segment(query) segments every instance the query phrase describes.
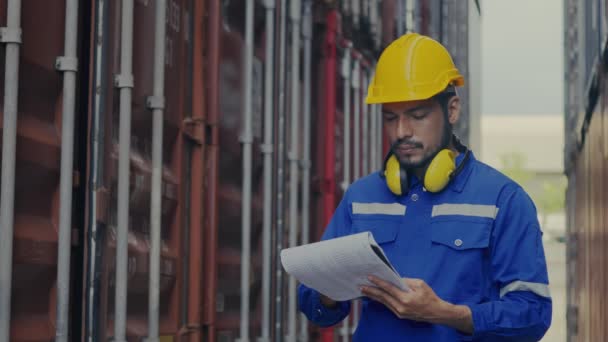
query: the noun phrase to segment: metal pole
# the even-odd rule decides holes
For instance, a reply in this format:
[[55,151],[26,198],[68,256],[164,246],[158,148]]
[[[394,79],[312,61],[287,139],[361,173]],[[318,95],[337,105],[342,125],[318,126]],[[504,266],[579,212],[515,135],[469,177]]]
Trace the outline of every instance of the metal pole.
[[359,26],[359,22],[361,11],[361,4],[360,0],[352,0],[352,8],[353,22],[354,26],[358,28]]
[[263,224],[263,265],[262,288],[262,327],[261,337],[258,342],[270,342],[270,311],[271,305],[270,301],[271,291],[271,237],[272,221],[273,169],[273,120],[274,100],[273,96],[274,86],[274,30],[275,0],[265,0],[264,4],[266,12],[266,58],[265,73],[264,128],[264,143],[261,148],[264,158],[264,201]]
[[373,159],[372,166],[373,164],[374,169],[379,170],[381,162],[380,160],[379,145],[379,122],[378,118],[377,105],[370,105],[372,114],[371,118],[374,126],[373,132],[374,136],[374,140],[371,147],[371,152]]
[[115,330],[114,341],[119,342],[126,342],[126,331],[128,258],[129,189],[130,144],[131,132],[131,101],[133,84],[132,65],[133,30],[133,0],[122,0],[121,35],[121,73],[116,78],[116,85],[120,90],[119,152],[118,171],[118,222],[116,238],[116,268],[115,303]]
[[[299,112],[300,108],[299,83],[300,79],[299,75],[300,65],[300,33],[301,5],[300,0],[292,0],[290,9],[291,31],[292,35],[291,40],[291,71],[290,75],[291,79],[291,114],[290,151],[288,155],[288,159],[290,164],[290,188],[289,192],[290,196],[289,222],[290,226],[289,231],[289,246],[294,248],[297,244],[298,224],[298,147],[299,135],[298,130],[300,122]],[[293,277],[289,277],[288,294],[288,332],[287,341],[295,342],[297,337],[297,312],[296,279]]]
[[[304,44],[303,85],[303,126],[304,134],[303,139],[302,174],[302,244],[308,244],[310,231],[309,228],[310,202],[310,171],[311,163],[310,159],[311,107],[311,56],[312,24],[312,0],[305,0],[304,5],[302,27],[302,36]],[[308,322],[306,316],[300,315],[300,341],[308,341]]]
[[[89,203],[88,207],[89,211],[88,224],[89,228],[87,257],[88,265],[85,290],[86,294],[85,335],[84,340],[88,342],[92,342],[95,337],[95,329],[97,322],[97,316],[99,311],[94,303],[96,297],[99,293],[99,283],[96,276],[98,267],[100,266],[99,257],[97,251],[99,247],[99,234],[97,218],[97,196],[99,177],[100,144],[103,143],[102,138],[103,135],[100,124],[103,108],[102,104],[104,100],[102,92],[95,91],[93,95],[93,106],[92,121],[90,131],[90,139],[91,143],[89,164],[90,174],[90,189],[87,195],[89,199]],[[95,46],[94,55],[94,71],[93,82],[95,89],[101,89],[105,83],[104,53],[107,40],[103,33],[104,25],[104,12],[106,8],[107,2],[100,0],[96,5],[95,29],[94,36],[101,42]]]
[[242,134],[240,140],[243,145],[243,175],[242,220],[242,247],[241,270],[241,308],[240,341],[245,342],[249,341],[249,308],[250,291],[249,287],[251,247],[251,208],[252,174],[252,144],[253,140],[252,133],[252,90],[253,44],[253,29],[254,1],[246,1],[245,32],[244,67],[244,81],[245,85],[243,121],[244,123]]
[[397,0],[397,8],[396,12],[397,20],[396,19],[397,25],[397,35],[401,37],[404,33],[405,27],[405,19],[404,15],[405,11],[405,0]]
[[[342,67],[343,85],[343,138],[344,136],[343,145],[343,174],[342,189],[345,193],[350,183],[350,170],[351,166],[350,155],[350,107],[351,101],[350,97],[351,89],[351,73],[353,69],[351,67],[351,51],[352,43],[348,42],[347,48],[345,48]],[[341,334],[344,342],[347,342],[349,338],[349,316],[344,321],[343,326],[341,330]]]
[[78,0],[67,0],[66,4],[64,56],[57,58],[56,65],[57,69],[64,72],[62,122],[62,147],[60,175],[60,206],[57,272],[56,341],[68,341],[68,324],[70,284],[71,225],[72,201],[73,156],[74,136],[74,119],[76,76],[78,63],[77,56],[77,34]]
[[381,111],[381,105],[374,105],[375,112],[376,112],[375,116],[375,120],[377,120],[376,127],[377,140],[376,143],[376,149],[375,153],[377,153],[376,161],[378,170],[382,167],[383,157],[384,159],[383,150],[383,125]]
[[376,126],[377,120],[376,122],[375,114],[374,105],[369,105],[369,114],[370,132],[369,147],[368,145],[370,159],[369,164],[370,171],[373,172],[377,170],[376,165],[376,156],[375,152],[376,140]]
[[343,148],[343,180],[341,185],[344,192],[346,190],[350,183],[350,115],[350,107],[351,101],[350,96],[351,84],[350,80],[351,76],[351,49],[352,43],[349,42],[347,47],[345,49],[342,63],[343,91],[343,135],[344,139]]
[[[205,101],[207,105],[206,121],[210,140],[205,146],[205,177],[204,182],[206,191],[205,195],[204,246],[204,255],[203,268],[206,278],[204,282],[204,293],[203,337],[203,341],[216,341],[217,325],[216,296],[218,279],[218,219],[219,213],[218,204],[219,164],[220,157],[219,152],[219,121],[220,111],[219,106],[220,82],[219,78],[220,58],[220,44],[222,17],[220,0],[205,1],[207,16],[203,19],[201,14],[196,16],[206,23],[205,28],[205,47],[208,51],[205,61],[207,86]],[[191,337],[190,341],[201,341]],[[201,1],[197,1],[196,5],[201,5]]]
[[[363,103],[362,106],[362,145],[362,172],[364,176],[368,175],[371,171],[369,163],[369,132],[369,106]],[[367,70],[361,73],[363,87],[362,91],[365,92],[368,86],[368,79]],[[360,91],[361,100],[365,100],[363,96]]]
[[353,135],[354,155],[354,166],[353,179],[356,180],[360,178],[361,170],[361,116],[360,110],[361,106],[360,85],[360,61],[358,57],[354,61],[352,76],[353,99],[354,105],[354,125],[353,129],[354,133]]
[[148,323],[148,342],[157,342],[159,338],[160,275],[161,247],[161,217],[162,189],[163,141],[164,95],[165,62],[166,16],[166,0],[157,0],[155,6],[155,29],[153,95],[147,99],[147,107],[152,110],[153,119],[152,140],[152,170],[150,208],[150,261]]
[[282,324],[283,320],[283,272],[280,260],[280,252],[283,248],[284,230],[284,208],[285,178],[284,174],[286,129],[285,124],[285,104],[286,66],[286,14],[287,0],[282,0],[280,8],[279,75],[279,82],[278,89],[279,93],[278,106],[278,128],[277,132],[278,136],[277,157],[277,194],[276,198],[277,204],[276,240],[275,271],[276,276],[275,297],[275,338],[279,339],[283,337],[283,328]]
[[10,331],[11,293],[12,269],[14,202],[15,169],[16,151],[16,135],[18,106],[19,47],[21,40],[21,30],[20,26],[21,12],[21,0],[9,0],[7,7],[7,27],[0,28],[0,41],[6,44],[4,100],[4,111],[2,155],[0,210],[0,342],[9,341]]

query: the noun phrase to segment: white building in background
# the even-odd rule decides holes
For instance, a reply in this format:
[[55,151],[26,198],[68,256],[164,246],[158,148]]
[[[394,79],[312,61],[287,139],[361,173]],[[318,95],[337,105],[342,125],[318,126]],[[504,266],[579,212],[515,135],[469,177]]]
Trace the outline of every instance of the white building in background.
[[[479,159],[497,169],[503,168],[501,156],[515,153],[523,156],[525,160],[524,168],[532,174],[532,178],[523,185],[527,192],[535,199],[542,194],[544,183],[549,182],[565,184],[566,180],[563,167],[564,131],[564,121],[562,115],[517,114],[519,115],[483,115],[481,119],[481,150],[473,150]],[[562,237],[565,233],[565,212],[547,215],[543,229],[547,238]]]

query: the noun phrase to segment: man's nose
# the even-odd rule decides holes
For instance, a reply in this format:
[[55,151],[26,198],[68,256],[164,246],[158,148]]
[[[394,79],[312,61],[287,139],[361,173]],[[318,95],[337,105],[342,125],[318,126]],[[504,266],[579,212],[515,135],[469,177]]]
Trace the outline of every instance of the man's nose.
[[412,126],[410,120],[410,118],[406,115],[400,115],[398,120],[397,133],[397,138],[400,139],[408,138],[412,137],[413,133]]

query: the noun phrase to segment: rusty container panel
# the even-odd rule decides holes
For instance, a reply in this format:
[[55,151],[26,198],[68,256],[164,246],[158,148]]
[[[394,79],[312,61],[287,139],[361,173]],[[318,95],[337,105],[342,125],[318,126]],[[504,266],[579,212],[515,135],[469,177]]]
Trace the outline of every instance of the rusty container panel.
[[606,129],[608,122],[606,116],[608,101],[606,86],[606,72],[598,67],[597,74],[599,81],[599,98],[588,123],[581,149],[572,156],[572,168],[569,173],[568,207],[569,221],[574,224],[569,229],[569,272],[568,277],[573,279],[568,284],[568,335],[570,341],[596,341],[603,340],[607,332],[605,321],[608,314],[608,302],[604,295],[608,289],[608,276],[603,272],[608,266],[608,254],[605,247],[608,242],[608,214],[606,208],[608,204],[608,197],[605,192],[608,188],[608,163],[606,147],[607,140]]
[[[181,327],[187,325],[187,307],[198,303],[188,303],[188,251],[192,250],[188,234],[201,227],[190,227],[192,212],[201,213],[202,207],[191,208],[192,198],[200,195],[201,188],[190,189],[193,177],[203,177],[199,160],[193,160],[193,153],[203,139],[195,128],[201,113],[193,121],[193,76],[193,59],[192,41],[193,29],[193,2],[189,0],[168,0],[167,5],[165,52],[165,107],[164,111],[161,232],[160,333],[166,336],[177,336]],[[132,105],[132,119],[130,165],[130,195],[128,265],[127,337],[131,339],[138,339],[147,336],[148,300],[151,169],[152,123],[151,111],[146,107],[146,96],[152,96],[155,11],[155,1],[137,0],[134,9],[133,69],[134,83]],[[113,335],[116,225],[119,101],[119,90],[114,87],[113,78],[120,70],[121,2],[109,2],[105,10],[107,48],[104,52],[104,110],[102,114],[104,129],[99,196],[103,201],[97,219],[103,230],[102,237],[103,245],[98,267],[102,270],[97,323],[98,338],[105,341]],[[199,82],[197,100],[203,95]],[[191,165],[199,165],[195,171]],[[200,247],[202,241],[194,245]]]
[[[20,50],[15,183],[13,261],[11,305],[11,341],[48,341],[54,338],[56,292],[57,248],[59,218],[59,185],[61,150],[61,130],[63,74],[55,70],[55,59],[63,54],[65,15],[65,1],[46,1],[24,0],[22,4],[22,44]],[[3,44],[0,53],[0,94],[4,93],[5,48]],[[0,23],[5,27],[7,1],[0,1]],[[3,108],[3,95],[0,99],[0,108]],[[78,167],[79,162],[76,158],[73,166]],[[79,196],[74,194],[74,201],[78,201]],[[76,117],[76,124],[78,128],[80,119]],[[0,112],[0,129],[3,118]],[[75,149],[76,154],[80,146],[76,144]],[[73,219],[73,228],[78,222]],[[78,181],[73,186],[78,188]]]

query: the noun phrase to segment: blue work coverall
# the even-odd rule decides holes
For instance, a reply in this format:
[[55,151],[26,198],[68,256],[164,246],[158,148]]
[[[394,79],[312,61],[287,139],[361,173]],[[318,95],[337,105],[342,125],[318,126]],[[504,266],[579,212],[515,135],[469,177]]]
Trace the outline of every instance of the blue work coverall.
[[[534,204],[522,188],[503,174],[476,160],[471,152],[471,157],[462,170],[441,193],[426,192],[420,182],[413,177],[408,195],[398,196],[392,194],[378,171],[353,183],[346,192],[327,227],[322,239],[329,239],[370,230],[401,277],[423,279],[440,298],[453,304],[468,306],[471,310],[474,328],[474,335],[468,335],[446,326],[400,319],[381,303],[363,297],[361,317],[352,341],[537,341],[544,335],[551,322],[552,307],[541,232]],[[335,309],[328,309],[321,304],[318,292],[301,284],[298,290],[299,308],[314,324],[324,327],[336,325],[350,313],[350,302],[339,302]],[[463,162],[461,153],[456,162]]]

